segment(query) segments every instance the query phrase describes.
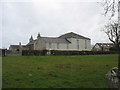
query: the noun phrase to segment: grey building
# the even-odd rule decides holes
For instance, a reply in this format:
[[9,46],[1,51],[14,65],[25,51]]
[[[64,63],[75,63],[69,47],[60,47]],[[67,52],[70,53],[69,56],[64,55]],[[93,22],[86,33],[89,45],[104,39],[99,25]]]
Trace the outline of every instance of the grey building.
[[[37,39],[33,39],[32,35],[29,40],[29,43],[27,45],[23,46],[21,44],[21,49],[24,50],[22,49],[35,50],[70,50],[83,51],[81,50],[90,51],[91,49],[91,39],[80,35],[72,32],[68,33],[62,35],[58,37],[41,37],[40,33],[38,33]],[[20,46],[19,44],[19,46],[15,46],[11,45],[10,48],[11,49],[13,49],[18,50]]]
[[58,37],[41,37],[40,34],[38,34],[37,39],[34,40],[32,36],[31,37],[29,40],[29,43],[27,44],[27,48],[28,46],[30,50],[75,50],[79,51],[84,50],[90,50],[91,44],[91,39],[88,38],[77,34],[72,32],[68,33],[62,35]]
[[29,50],[29,48],[25,45],[21,45],[21,43],[18,44],[20,45],[10,45],[9,50],[13,51],[17,51],[20,52],[22,50]]

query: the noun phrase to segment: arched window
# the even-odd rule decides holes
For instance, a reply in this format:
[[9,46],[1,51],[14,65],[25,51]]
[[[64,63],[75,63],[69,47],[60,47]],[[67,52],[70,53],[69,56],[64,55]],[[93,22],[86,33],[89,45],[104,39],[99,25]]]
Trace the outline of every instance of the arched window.
[[19,51],[19,49],[15,50],[18,51]]

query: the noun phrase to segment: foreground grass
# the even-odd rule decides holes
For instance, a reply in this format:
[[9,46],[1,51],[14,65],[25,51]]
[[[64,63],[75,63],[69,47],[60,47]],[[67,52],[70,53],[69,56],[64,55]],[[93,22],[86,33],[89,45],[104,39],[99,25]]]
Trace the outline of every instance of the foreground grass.
[[3,57],[2,64],[3,62],[3,88],[107,88],[107,86],[105,76],[109,69],[115,66],[117,66],[117,55],[97,55],[93,56],[25,56],[7,57]]

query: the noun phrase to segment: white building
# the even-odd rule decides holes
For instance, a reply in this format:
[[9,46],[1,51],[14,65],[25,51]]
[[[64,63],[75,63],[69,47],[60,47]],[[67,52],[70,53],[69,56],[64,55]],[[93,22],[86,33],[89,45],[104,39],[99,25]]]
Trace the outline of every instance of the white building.
[[33,40],[33,38],[31,35],[31,39],[30,37],[29,42],[26,46],[31,50],[70,50],[83,51],[81,50],[90,51],[91,49],[91,39],[88,38],[77,34],[72,32],[68,33],[62,35],[58,37],[41,37],[40,34],[38,34],[37,39]]
[[92,51],[110,51],[110,48],[112,48],[114,44],[112,43],[97,43],[93,46]]

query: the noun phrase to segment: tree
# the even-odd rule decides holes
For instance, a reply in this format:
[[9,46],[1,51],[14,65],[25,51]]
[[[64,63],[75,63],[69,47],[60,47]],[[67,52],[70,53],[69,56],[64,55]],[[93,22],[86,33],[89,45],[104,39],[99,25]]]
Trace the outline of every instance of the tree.
[[107,35],[109,39],[113,44],[114,42],[114,47],[117,48],[119,48],[120,44],[120,42],[119,37],[120,39],[119,32],[119,27],[117,22],[112,22],[114,23],[110,23],[104,26],[106,27],[102,30],[107,34]]
[[115,16],[115,12],[118,12],[118,3],[120,0],[103,0],[103,6],[104,10],[104,14],[106,17],[108,13],[110,15],[110,19]]
[[118,53],[118,89],[120,90],[120,31],[118,22],[112,22],[114,23],[110,23],[104,26],[106,27],[103,29],[104,31],[107,35],[109,39],[113,44],[114,42],[114,49],[115,47],[114,51],[115,49]]
[[118,23],[114,23],[106,25],[105,30],[105,31],[108,36],[109,40],[115,44],[115,47],[117,47],[118,53],[118,89],[120,90],[120,0],[103,0],[104,2],[104,12],[105,10],[104,15],[106,16],[109,12],[110,14],[110,21],[112,17],[114,17],[116,10],[118,13]]

